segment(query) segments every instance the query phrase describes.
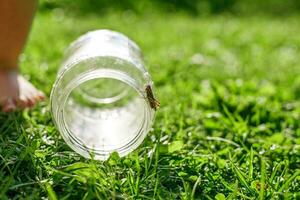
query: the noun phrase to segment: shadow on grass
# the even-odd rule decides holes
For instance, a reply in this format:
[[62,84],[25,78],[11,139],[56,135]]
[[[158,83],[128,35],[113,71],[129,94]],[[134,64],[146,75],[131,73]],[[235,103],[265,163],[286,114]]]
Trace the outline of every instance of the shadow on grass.
[[21,112],[16,112],[12,113],[0,113],[0,180],[0,196],[15,197],[16,192],[21,194],[24,187],[20,188],[18,184],[28,183],[32,183],[35,181],[31,179],[36,176],[36,171],[34,171],[34,164],[32,161],[32,157],[35,146],[30,140],[24,129],[25,118]]

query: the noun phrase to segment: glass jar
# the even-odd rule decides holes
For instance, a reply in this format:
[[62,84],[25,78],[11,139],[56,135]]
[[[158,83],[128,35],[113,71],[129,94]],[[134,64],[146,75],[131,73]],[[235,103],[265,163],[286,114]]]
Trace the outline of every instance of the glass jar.
[[152,90],[153,86],[151,78],[144,65],[140,49],[136,44],[124,35],[120,33],[108,30],[97,30],[86,34],[77,39],[66,51],[65,58],[60,68],[52,90],[50,101],[52,114],[55,124],[67,144],[75,151],[85,157],[103,160],[107,159],[112,152],[118,152],[120,156],[125,156],[140,145],[151,127],[158,104],[153,95]]

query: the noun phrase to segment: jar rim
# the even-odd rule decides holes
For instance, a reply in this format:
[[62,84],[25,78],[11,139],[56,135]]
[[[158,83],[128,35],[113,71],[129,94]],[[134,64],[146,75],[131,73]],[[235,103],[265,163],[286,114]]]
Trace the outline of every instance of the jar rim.
[[[107,159],[112,152],[117,151],[120,156],[126,155],[132,151],[138,146],[142,143],[148,132],[151,126],[155,113],[150,106],[145,97],[145,91],[143,91],[133,78],[121,71],[112,69],[98,69],[90,71],[81,74],[69,82],[64,91],[64,94],[58,103],[57,110],[57,114],[55,122],[57,126],[60,130],[62,136],[68,145],[75,151],[87,158],[95,157],[96,159],[100,159],[102,160]],[[138,129],[137,134],[131,140],[127,141],[124,145],[114,149],[108,150],[103,150],[89,147],[85,146],[83,142],[79,138],[72,134],[65,121],[64,114],[67,100],[72,91],[77,87],[85,82],[95,78],[109,78],[118,80],[126,84],[135,90],[138,94],[138,95],[144,99],[144,104],[143,119],[141,124]]]

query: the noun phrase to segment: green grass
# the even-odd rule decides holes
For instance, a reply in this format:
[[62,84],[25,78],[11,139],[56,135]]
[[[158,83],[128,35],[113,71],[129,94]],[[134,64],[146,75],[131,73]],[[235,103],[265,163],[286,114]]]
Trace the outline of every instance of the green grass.
[[135,152],[124,158],[120,158],[114,153],[108,161],[103,162],[85,159],[75,153],[67,146],[54,126],[51,117],[48,99],[34,109],[10,114],[0,113],[0,196],[5,199],[154,199],[296,199],[300,197],[300,43],[300,17],[271,18],[266,16],[241,18],[225,16],[195,18],[179,14],[148,14],[137,16],[130,12],[108,14],[104,16],[71,16],[58,10],[51,12],[38,14],[25,53],[21,57],[22,73],[49,96],[64,50],[72,40],[89,30],[107,28],[123,32],[139,44],[143,51],[147,65],[156,86],[156,91],[161,103],[153,129],[143,143]]

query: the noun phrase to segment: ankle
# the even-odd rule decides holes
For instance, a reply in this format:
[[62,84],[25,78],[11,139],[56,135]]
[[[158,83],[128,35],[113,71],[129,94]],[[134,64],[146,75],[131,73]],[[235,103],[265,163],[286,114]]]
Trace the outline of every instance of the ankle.
[[16,61],[6,61],[0,60],[0,71],[18,71],[18,62]]
[[10,69],[8,68],[4,68],[0,67],[0,79],[3,80],[3,79],[7,80],[13,78],[14,80],[16,76],[17,77],[19,73],[18,69],[13,69],[15,68]]

